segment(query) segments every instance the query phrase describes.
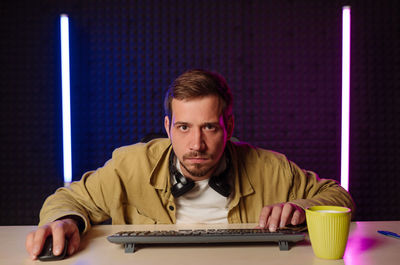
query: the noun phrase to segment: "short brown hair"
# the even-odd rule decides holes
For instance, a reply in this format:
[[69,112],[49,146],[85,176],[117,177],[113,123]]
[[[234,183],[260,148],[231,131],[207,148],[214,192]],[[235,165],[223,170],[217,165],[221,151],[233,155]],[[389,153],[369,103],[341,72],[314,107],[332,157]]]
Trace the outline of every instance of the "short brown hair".
[[224,124],[227,125],[228,118],[232,115],[233,97],[230,89],[227,83],[223,77],[216,73],[199,69],[194,69],[185,72],[175,79],[168,89],[164,99],[164,105],[165,113],[171,120],[172,116],[172,108],[171,103],[174,98],[179,100],[190,99],[212,95],[218,96],[222,102],[222,112],[224,120]]

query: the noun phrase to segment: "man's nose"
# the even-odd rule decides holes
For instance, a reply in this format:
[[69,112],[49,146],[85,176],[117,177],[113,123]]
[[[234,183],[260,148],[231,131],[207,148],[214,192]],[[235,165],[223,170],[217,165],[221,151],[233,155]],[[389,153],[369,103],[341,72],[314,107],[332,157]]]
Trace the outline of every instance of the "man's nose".
[[205,146],[204,139],[203,140],[204,137],[202,133],[201,129],[195,129],[197,130],[193,130],[192,133],[190,147],[191,150],[200,151],[202,151],[203,150]]

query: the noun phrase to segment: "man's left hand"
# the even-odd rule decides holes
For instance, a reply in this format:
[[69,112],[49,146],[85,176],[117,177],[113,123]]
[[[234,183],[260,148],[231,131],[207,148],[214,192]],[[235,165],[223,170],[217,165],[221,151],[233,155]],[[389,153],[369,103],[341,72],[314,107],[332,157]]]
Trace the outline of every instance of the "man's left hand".
[[274,232],[276,231],[278,227],[281,228],[285,227],[288,224],[297,225],[303,223],[305,220],[305,211],[300,207],[292,203],[288,202],[289,203],[278,203],[272,205],[264,206],[261,212],[259,219],[259,227],[264,228],[268,227],[269,231]]

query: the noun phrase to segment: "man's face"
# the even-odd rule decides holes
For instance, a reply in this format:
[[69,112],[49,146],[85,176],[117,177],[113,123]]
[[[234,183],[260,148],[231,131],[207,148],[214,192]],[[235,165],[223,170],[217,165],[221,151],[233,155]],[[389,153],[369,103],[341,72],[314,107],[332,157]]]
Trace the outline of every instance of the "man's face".
[[233,118],[230,118],[225,127],[221,110],[221,103],[218,97],[214,95],[186,100],[181,100],[173,99],[171,103],[172,111],[172,115],[171,122],[166,115],[164,125],[172,144],[175,153],[180,162],[182,171],[185,176],[195,180],[200,180],[209,178],[215,170],[224,151],[227,140],[230,138],[233,128]]

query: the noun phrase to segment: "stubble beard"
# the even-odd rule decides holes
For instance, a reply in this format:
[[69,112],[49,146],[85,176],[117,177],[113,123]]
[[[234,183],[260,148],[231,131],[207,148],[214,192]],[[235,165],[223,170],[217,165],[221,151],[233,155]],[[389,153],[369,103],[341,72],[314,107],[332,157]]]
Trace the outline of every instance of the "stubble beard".
[[214,170],[215,166],[213,166],[206,168],[202,168],[202,165],[200,164],[193,164],[194,168],[195,169],[189,169],[184,163],[180,162],[180,163],[182,166],[191,176],[196,177],[203,177],[207,175],[210,171]]

